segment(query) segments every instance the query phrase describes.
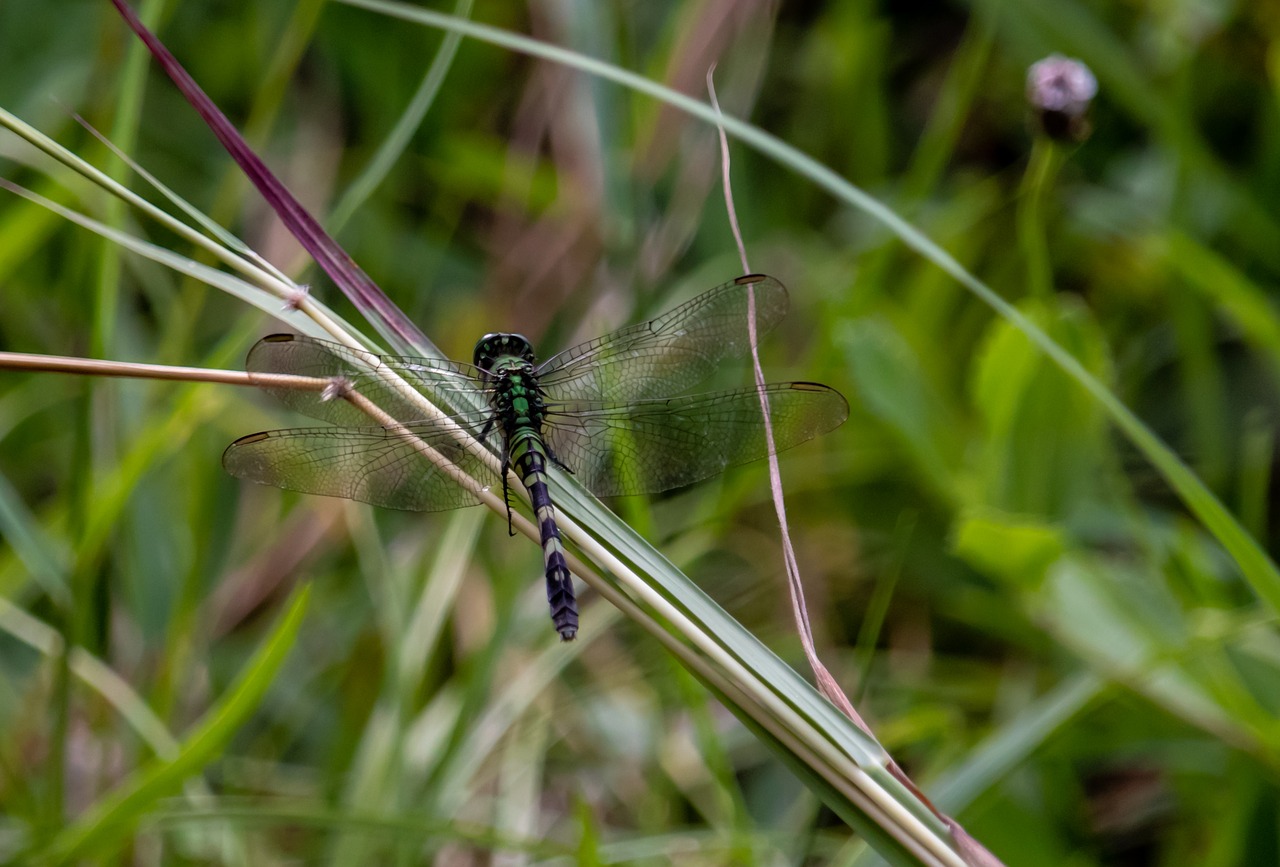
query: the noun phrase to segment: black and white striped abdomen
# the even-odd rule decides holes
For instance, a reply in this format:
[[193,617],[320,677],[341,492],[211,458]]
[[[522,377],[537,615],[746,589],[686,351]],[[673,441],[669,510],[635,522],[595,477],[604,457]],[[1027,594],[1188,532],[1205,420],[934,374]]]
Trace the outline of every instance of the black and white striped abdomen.
[[556,521],[554,508],[545,479],[547,460],[545,447],[536,431],[528,429],[512,435],[510,443],[510,462],[529,493],[535,518],[539,528],[541,544],[543,550],[548,601],[554,625],[563,640],[568,641],[574,638],[578,629],[578,614],[572,581],[564,555],[563,545]]

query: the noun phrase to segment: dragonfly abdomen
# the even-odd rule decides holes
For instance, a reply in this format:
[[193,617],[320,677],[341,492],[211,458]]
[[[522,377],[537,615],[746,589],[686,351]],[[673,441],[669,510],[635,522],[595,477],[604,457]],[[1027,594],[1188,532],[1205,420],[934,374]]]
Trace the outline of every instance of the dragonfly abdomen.
[[573,640],[578,629],[578,614],[572,580],[564,555],[563,545],[556,521],[554,508],[545,479],[547,460],[545,446],[534,429],[530,428],[513,435],[509,443],[511,464],[529,493],[535,518],[538,524],[543,552],[548,602],[553,622],[563,641]]

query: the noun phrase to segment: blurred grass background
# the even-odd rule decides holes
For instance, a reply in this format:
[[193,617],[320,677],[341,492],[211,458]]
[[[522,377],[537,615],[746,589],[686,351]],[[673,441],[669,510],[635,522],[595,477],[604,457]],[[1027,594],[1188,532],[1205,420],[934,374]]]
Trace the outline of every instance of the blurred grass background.
[[[217,457],[234,437],[294,421],[260,395],[215,385],[102,381],[0,372],[0,667],[0,857],[47,837],[94,806],[160,747],[107,699],[126,688],[177,739],[223,697],[279,622],[294,587],[313,588],[295,648],[199,781],[135,806],[125,843],[94,855],[104,863],[170,864],[591,862],[862,863],[867,854],[791,775],[654,644],[602,605],[586,604],[579,641],[561,648],[546,621],[537,550],[480,510],[420,517],[245,486],[223,476]],[[826,381],[851,398],[850,422],[782,459],[793,530],[823,656],[882,740],[926,791],[1009,864],[1267,864],[1279,860],[1280,648],[1273,619],[1229,558],[1086,397],[992,312],[873,223],[756,153],[734,148],[734,191],[753,266],[791,288],[793,313],[762,347],[768,378]],[[598,56],[701,98],[713,62],[722,107],[785,139],[891,205],[1049,332],[1159,432],[1274,557],[1273,479],[1280,324],[1272,294],[1280,269],[1280,17],[1268,7],[1212,2],[1109,4],[642,3],[542,0],[477,6],[476,18]],[[384,182],[340,226],[339,241],[441,348],[462,359],[484,331],[520,329],[549,352],[658,312],[739,272],[720,197],[715,133],[650,100],[563,69],[464,40],[422,124]],[[319,0],[147,3],[164,41],[317,216],[329,215],[390,133],[440,47],[441,34]],[[114,161],[70,116],[78,111],[150,170],[346,314],[353,312],[299,252],[169,83],[134,61],[135,42],[105,2],[0,3],[0,104],[103,167]],[[234,369],[272,322],[234,301],[140,261],[8,193],[0,197],[0,349]],[[763,465],[685,491],[614,507],[780,654],[800,666]],[[1100,79],[1091,138],[1036,165],[1023,85],[1027,65],[1054,51],[1083,59]],[[190,253],[6,135],[0,138],[3,177]],[[33,650],[35,624],[66,636],[117,674],[82,677],[58,656]]]

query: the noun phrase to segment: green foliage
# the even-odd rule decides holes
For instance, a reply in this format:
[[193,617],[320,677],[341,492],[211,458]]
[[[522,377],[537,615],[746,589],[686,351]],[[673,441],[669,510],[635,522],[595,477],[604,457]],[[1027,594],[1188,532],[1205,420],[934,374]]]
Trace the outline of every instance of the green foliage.
[[[854,414],[840,431],[782,457],[791,524],[823,658],[885,744],[931,797],[1009,864],[1237,864],[1275,861],[1280,651],[1272,485],[1280,357],[1276,32],[1262,5],[985,4],[920,10],[865,3],[767,4],[566,3],[474,4],[481,22],[546,39],[700,98],[710,63],[732,124],[734,189],[752,264],[790,287],[793,312],[762,349],[767,378],[825,381],[849,395]],[[764,749],[789,733],[722,713],[738,700],[703,670],[700,684],[605,601],[588,597],[579,641],[561,648],[545,617],[537,550],[484,511],[412,516],[240,485],[222,475],[217,456],[234,437],[294,421],[259,395],[219,384],[81,379],[0,370],[0,859],[65,860],[78,851],[97,863],[410,863],[479,851],[566,862],[861,863],[871,859],[811,767]],[[446,353],[461,359],[484,331],[521,329],[545,353],[662,310],[737,273],[720,197],[714,131],[661,99],[497,47],[339,3],[139,2],[170,47],[312,210],[330,223],[350,252]],[[0,190],[0,349],[232,369],[280,311],[225,274],[211,293],[205,253],[7,134],[0,135],[0,176],[176,256],[159,268],[136,241],[105,241],[42,206]],[[153,70],[106,3],[0,3],[0,105],[121,179],[128,173],[69,116],[77,111],[157,177],[354,321],[355,311],[297,253],[188,107]],[[611,505],[745,626],[801,669],[763,466],[669,496]],[[1025,67],[1054,50],[1083,59],[1100,79],[1091,138],[1079,145],[1034,144],[1022,95]],[[572,517],[609,534],[626,562],[661,573],[661,559],[596,506],[557,489]],[[673,606],[714,622],[716,611],[664,589]],[[855,182],[891,210],[870,221]],[[751,645],[726,622],[719,637],[737,650]]]

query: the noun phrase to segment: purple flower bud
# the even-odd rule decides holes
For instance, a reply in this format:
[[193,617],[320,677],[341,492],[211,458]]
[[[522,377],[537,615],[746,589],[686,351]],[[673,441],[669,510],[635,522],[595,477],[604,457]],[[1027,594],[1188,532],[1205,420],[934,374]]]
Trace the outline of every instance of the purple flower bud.
[[1055,54],[1037,62],[1029,68],[1027,76],[1027,96],[1042,131],[1052,139],[1083,141],[1091,132],[1086,113],[1097,90],[1097,79],[1082,62]]

